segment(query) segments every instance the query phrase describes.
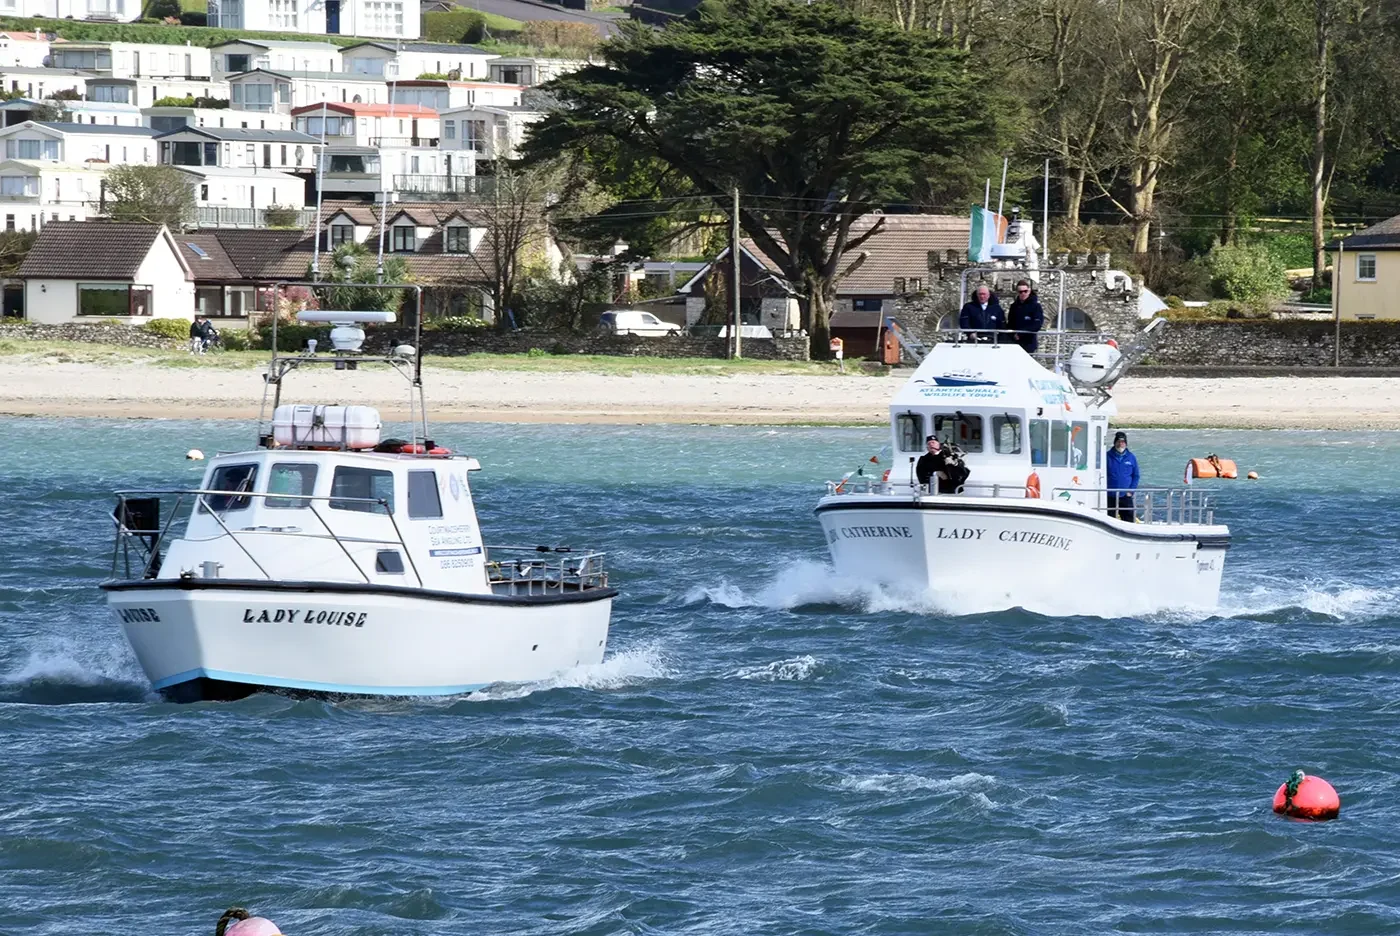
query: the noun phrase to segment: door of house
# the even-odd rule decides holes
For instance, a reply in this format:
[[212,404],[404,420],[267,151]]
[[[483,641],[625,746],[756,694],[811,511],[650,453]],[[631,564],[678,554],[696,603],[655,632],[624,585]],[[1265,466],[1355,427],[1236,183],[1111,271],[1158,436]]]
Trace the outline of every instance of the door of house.
[[329,34],[340,34],[340,0],[326,0],[325,8],[326,10],[326,32]]
[[6,284],[3,289],[3,318],[24,318],[24,289],[23,285]]

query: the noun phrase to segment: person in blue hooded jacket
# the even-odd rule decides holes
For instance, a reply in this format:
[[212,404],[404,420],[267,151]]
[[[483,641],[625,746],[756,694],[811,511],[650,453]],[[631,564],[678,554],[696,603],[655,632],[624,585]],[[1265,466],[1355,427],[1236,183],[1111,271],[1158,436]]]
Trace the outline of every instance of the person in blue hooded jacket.
[[1004,312],[997,298],[985,284],[979,284],[975,289],[973,299],[964,304],[959,314],[959,328],[964,331],[973,331],[977,334],[965,335],[963,340],[995,343],[998,337],[998,333],[1004,330],[1006,322]]
[[1127,522],[1135,522],[1133,492],[1138,486],[1140,478],[1139,466],[1134,454],[1128,449],[1126,433],[1120,431],[1115,434],[1113,445],[1107,454],[1108,515]]

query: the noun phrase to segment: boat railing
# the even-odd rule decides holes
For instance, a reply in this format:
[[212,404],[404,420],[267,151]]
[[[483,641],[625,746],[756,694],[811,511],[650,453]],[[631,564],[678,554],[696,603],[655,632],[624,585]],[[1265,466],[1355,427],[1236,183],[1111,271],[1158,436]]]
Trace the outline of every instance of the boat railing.
[[[608,587],[608,579],[604,564],[605,552],[577,551],[569,547],[547,546],[487,546],[487,578],[495,591],[513,595],[546,595]],[[502,558],[500,554],[519,554]]]
[[1096,331],[1061,329],[1045,329],[1035,332],[1011,329],[962,329],[958,328],[939,332],[940,340],[955,344],[1018,344],[1022,336],[1035,336],[1038,348],[1030,355],[1036,360],[1054,371],[1056,365],[1065,363],[1081,345],[1104,344],[1114,336],[1108,333]]
[[[214,539],[228,538],[268,581],[274,578],[239,538],[239,534],[274,534],[310,539],[328,539],[336,543],[357,576],[369,583],[371,578],[352,555],[345,544],[397,545],[421,588],[422,580],[386,498],[361,498],[333,495],[313,495],[237,490],[188,489],[186,490],[116,491],[117,504],[111,515],[116,529],[110,575],[117,577],[119,566],[130,580],[136,559],[142,579],[155,578],[160,572],[162,548],[169,539],[175,522],[188,503],[185,520],[197,509],[207,512],[217,523],[221,531]],[[232,530],[222,517],[230,505],[242,499],[269,498],[303,501],[324,532],[308,530],[293,524],[255,526]],[[374,513],[380,507],[393,526],[395,539],[343,535],[335,533],[314,504],[318,501],[333,501],[337,504],[365,505]],[[163,524],[160,519],[162,497],[175,496],[175,502]],[[210,504],[209,497],[227,498],[219,508]],[[210,578],[210,570],[207,563],[203,575]]]
[[[1103,502],[1088,505],[1095,511],[1122,519],[1121,512],[1130,509],[1134,522],[1142,524],[1173,525],[1214,525],[1214,503],[1210,494],[1201,490],[1189,488],[1146,488],[1126,489],[1073,487],[1052,489],[1050,498],[1067,498],[1088,493],[1105,496],[1094,500]],[[1116,505],[1108,495],[1126,495],[1132,498],[1131,508],[1121,506],[1121,500]]]

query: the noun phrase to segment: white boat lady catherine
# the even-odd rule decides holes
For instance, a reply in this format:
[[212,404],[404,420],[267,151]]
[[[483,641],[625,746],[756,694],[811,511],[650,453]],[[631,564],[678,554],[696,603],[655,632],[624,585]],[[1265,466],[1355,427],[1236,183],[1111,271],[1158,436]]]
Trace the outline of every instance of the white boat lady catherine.
[[[954,333],[930,350],[890,405],[892,465],[879,481],[851,475],[832,483],[816,508],[838,575],[923,592],[953,610],[981,611],[1022,607],[1043,613],[1115,616],[1173,608],[1215,608],[1230,536],[1228,527],[1215,523],[1209,496],[1195,489],[1138,488],[1130,519],[1109,510],[1105,463],[1110,421],[1117,410],[1107,390],[1134,358],[1103,342],[1080,345],[1070,357],[1068,377],[1058,372],[1058,350],[1085,333],[1041,332],[1053,371],[1003,335]],[[954,493],[919,483],[915,469],[929,435],[960,450],[970,475]]]
[[[278,356],[275,345],[265,384],[273,394],[271,426],[260,421],[257,449],[210,458],[201,486],[195,490],[118,493],[113,571],[125,576],[103,583],[109,605],[154,688],[176,700],[237,698],[262,689],[331,694],[428,696],[466,693],[495,682],[536,680],[577,665],[600,663],[605,651],[613,596],[599,554],[554,547],[486,547],[475,513],[468,473],[479,468],[476,459],[448,453],[430,441],[422,408],[421,362],[416,348],[401,345],[380,358],[362,354],[363,322],[393,322],[393,313],[302,312],[301,320],[334,323],[331,352]],[[378,413],[369,407],[282,405],[281,380],[302,366],[323,365],[346,371],[373,362],[393,367],[408,379],[414,415],[410,440],[382,439]]]

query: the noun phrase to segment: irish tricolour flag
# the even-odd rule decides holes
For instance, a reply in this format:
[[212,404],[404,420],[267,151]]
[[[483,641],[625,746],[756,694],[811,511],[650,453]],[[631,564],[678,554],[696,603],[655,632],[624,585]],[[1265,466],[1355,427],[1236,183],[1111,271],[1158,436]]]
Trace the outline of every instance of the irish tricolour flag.
[[974,263],[987,262],[991,260],[991,247],[1003,241],[1008,223],[1004,217],[985,208],[973,206],[971,210],[971,223],[968,252],[970,261]]

